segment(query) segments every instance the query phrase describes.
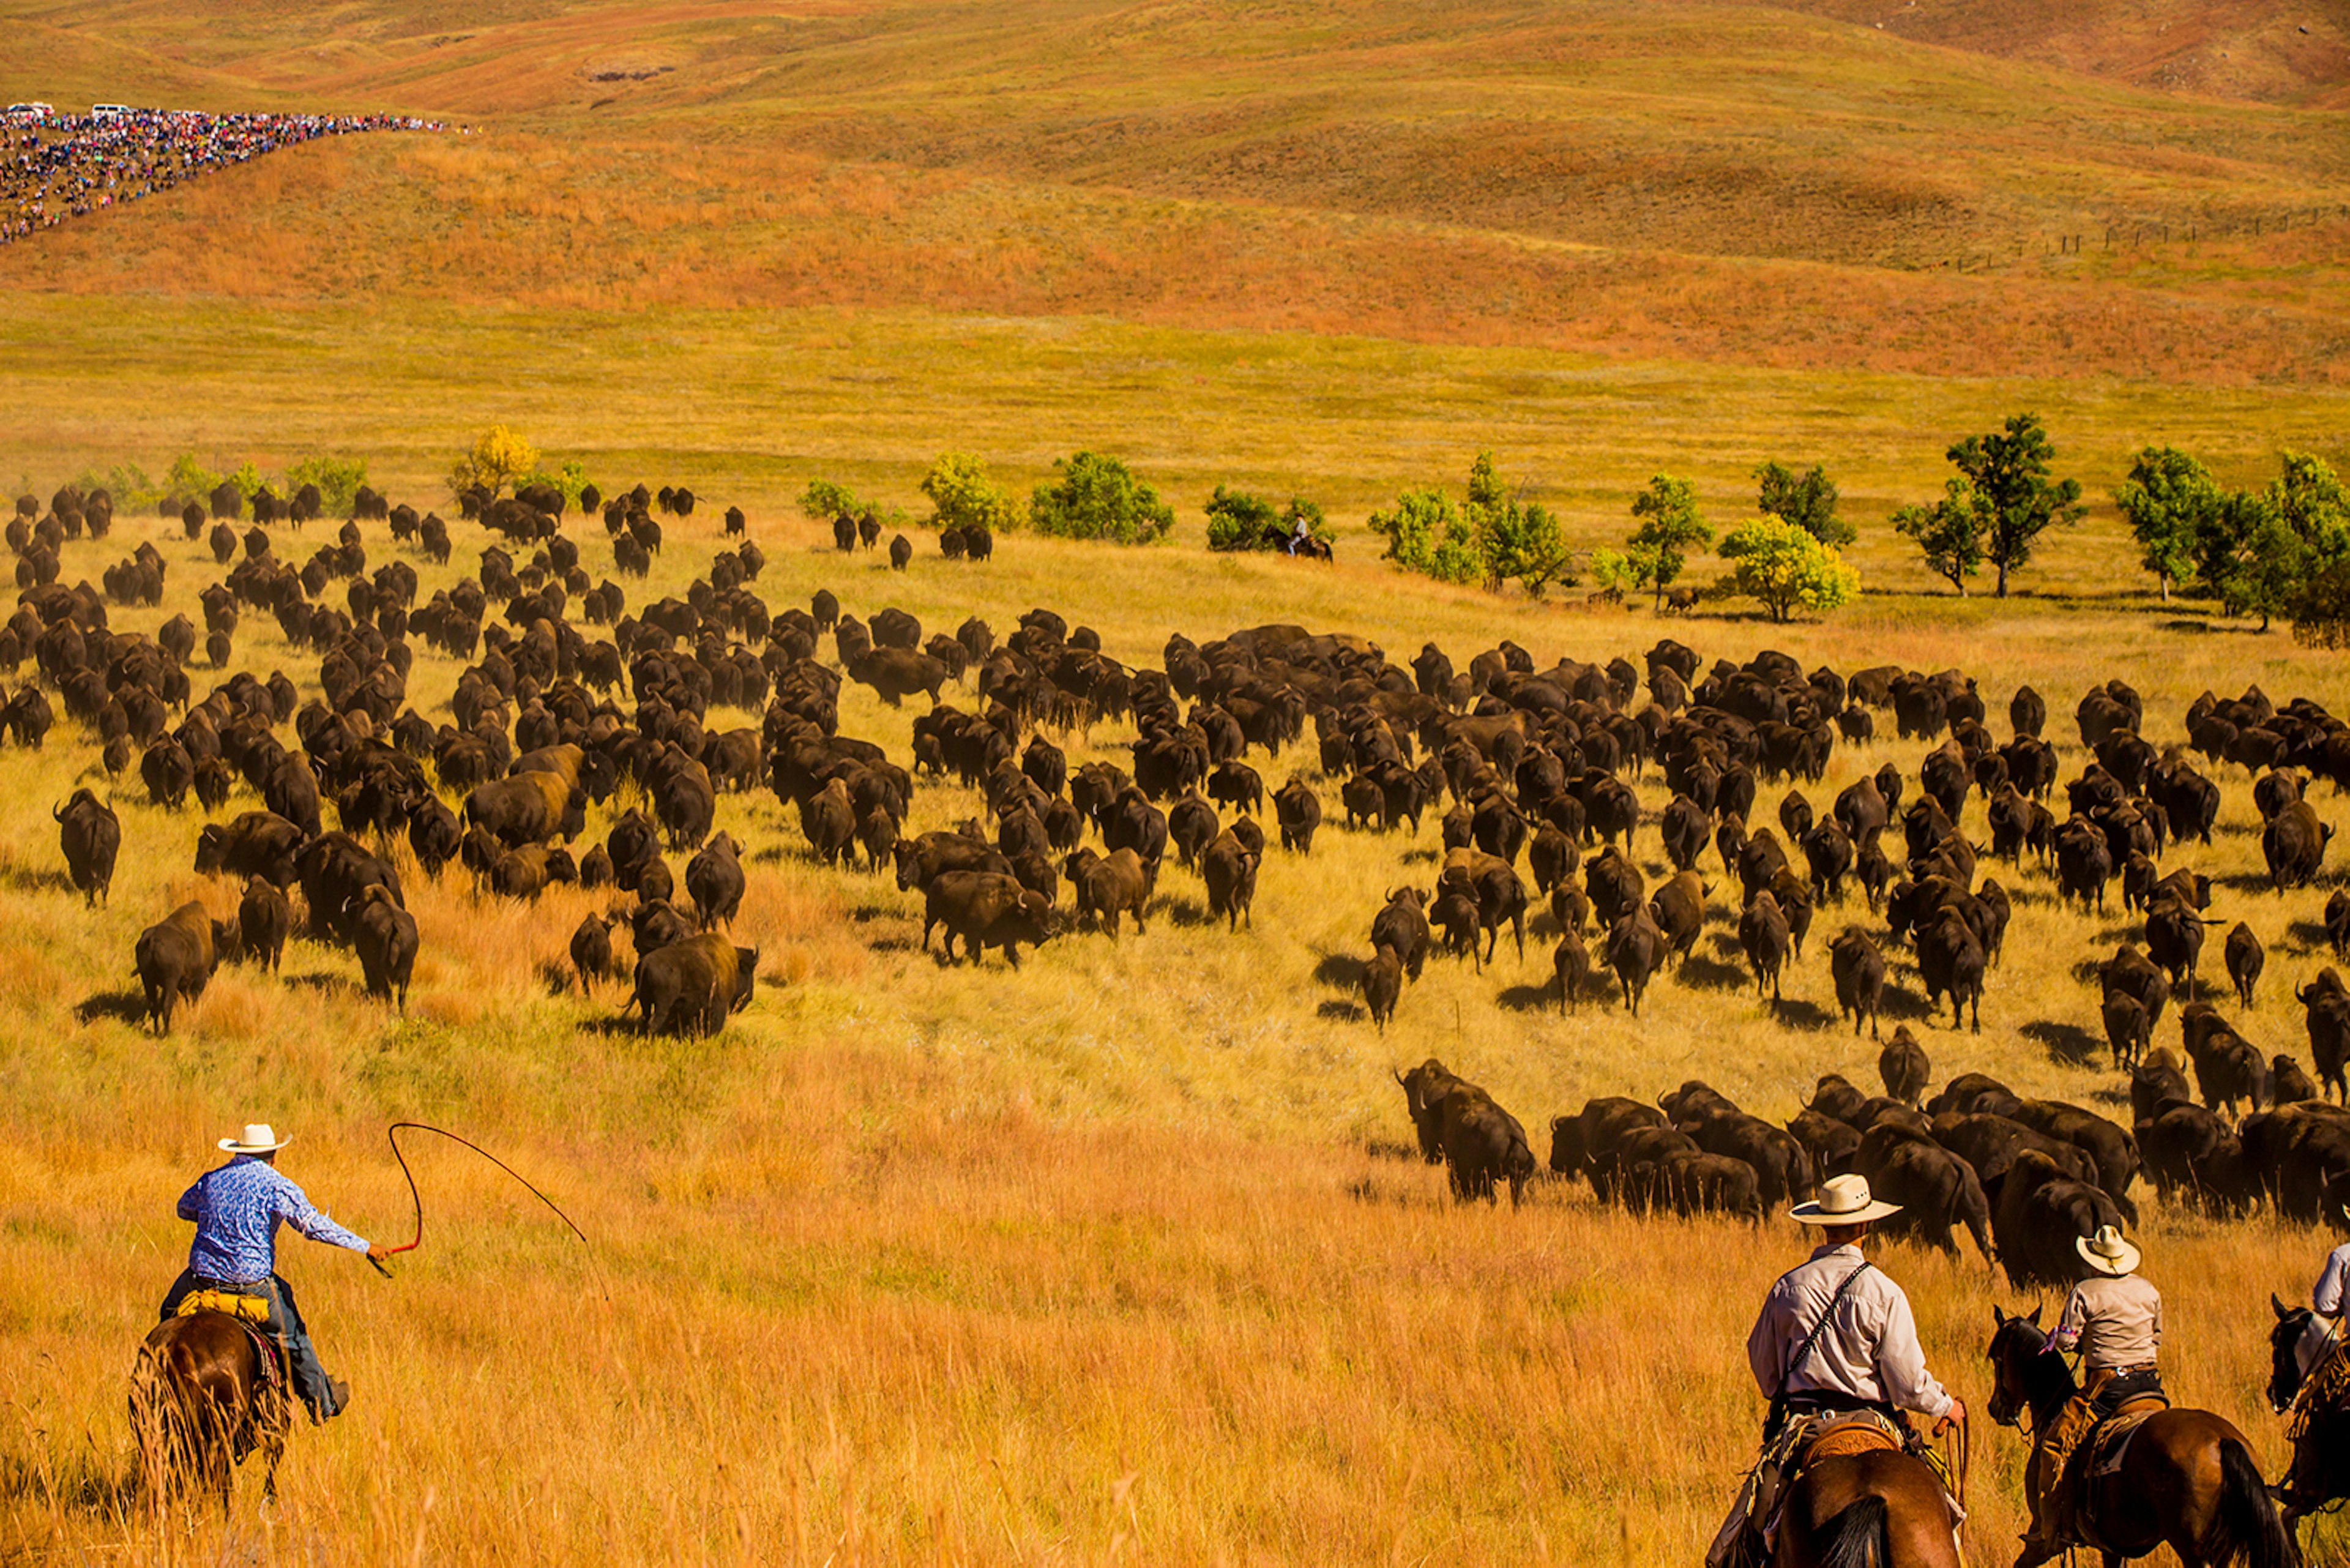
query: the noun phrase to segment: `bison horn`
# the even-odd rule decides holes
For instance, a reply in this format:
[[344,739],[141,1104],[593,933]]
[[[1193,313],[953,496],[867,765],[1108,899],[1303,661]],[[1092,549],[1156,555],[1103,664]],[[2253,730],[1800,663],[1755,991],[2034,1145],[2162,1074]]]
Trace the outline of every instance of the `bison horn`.
[[1399,1086],[1406,1086],[1409,1093],[1408,1085],[1399,1071],[1391,1067],[1391,1075]]
[[62,822],[62,806],[53,805],[52,815],[54,820]]

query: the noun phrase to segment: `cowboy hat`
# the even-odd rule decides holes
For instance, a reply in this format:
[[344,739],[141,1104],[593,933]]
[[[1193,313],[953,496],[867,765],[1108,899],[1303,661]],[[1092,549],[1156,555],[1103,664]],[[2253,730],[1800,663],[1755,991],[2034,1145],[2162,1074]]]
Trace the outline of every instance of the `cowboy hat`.
[[2135,1272],[2142,1258],[2141,1250],[2124,1240],[2116,1226],[2108,1224],[2100,1227],[2094,1237],[2076,1238],[2076,1250],[2091,1269],[2101,1274],[2122,1278]]
[[1821,1185],[1817,1199],[1794,1207],[1789,1216],[1801,1224],[1835,1227],[1868,1223],[1898,1212],[1902,1206],[1874,1199],[1866,1179],[1855,1173],[1835,1177]]
[[223,1151],[241,1155],[255,1155],[272,1152],[286,1146],[292,1139],[277,1137],[269,1124],[248,1124],[244,1127],[242,1138],[230,1137],[218,1140],[218,1147]]

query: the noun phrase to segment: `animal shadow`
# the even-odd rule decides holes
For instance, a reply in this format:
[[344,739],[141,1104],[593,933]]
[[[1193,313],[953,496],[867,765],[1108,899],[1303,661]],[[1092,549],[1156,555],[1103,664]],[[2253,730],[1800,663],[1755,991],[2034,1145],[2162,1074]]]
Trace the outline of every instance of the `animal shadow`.
[[1930,1021],[1939,1015],[1937,1010],[1929,1003],[1922,992],[1889,982],[1881,993],[1879,1002],[1879,1013],[1883,1018],[1899,1021]]
[[102,1018],[110,1018],[134,1025],[145,1022],[147,1012],[143,992],[101,992],[94,994],[75,1006],[75,1015],[78,1023],[86,1024]]
[[2274,897],[2278,891],[2272,879],[2266,872],[2232,872],[2213,877],[2211,880],[2214,888],[2222,888],[2236,893]]
[[1369,1017],[1367,1010],[1358,1003],[1340,998],[1332,998],[1323,1002],[1316,1007],[1316,1016],[1326,1020],[1351,1023],[1361,1022]]
[[2050,1020],[2035,1020],[2021,1025],[2018,1033],[2046,1047],[2053,1060],[2061,1064],[2076,1066],[2090,1064],[2109,1049],[2108,1043],[2077,1024]]
[[1742,963],[1734,963],[1693,951],[1672,971],[1676,978],[1683,986],[1725,992],[1740,992],[1753,989],[1753,976]]
[[1365,961],[1361,957],[1349,953],[1330,953],[1318,961],[1313,972],[1314,978],[1318,984],[1344,989],[1356,989],[1360,985]]
[[1554,983],[1540,985],[1520,984],[1504,988],[1496,998],[1498,1005],[1509,1011],[1523,1012],[1555,1010],[1557,1005]]
[[1816,1002],[1807,999],[1783,998],[1773,1005],[1772,1011],[1777,1022],[1788,1028],[1815,1033],[1825,1032],[1843,1024],[1843,1014],[1830,1014]]
[[1188,898],[1170,898],[1162,901],[1160,912],[1164,913],[1170,923],[1180,929],[1195,929],[1211,923],[1211,918],[1205,907]]

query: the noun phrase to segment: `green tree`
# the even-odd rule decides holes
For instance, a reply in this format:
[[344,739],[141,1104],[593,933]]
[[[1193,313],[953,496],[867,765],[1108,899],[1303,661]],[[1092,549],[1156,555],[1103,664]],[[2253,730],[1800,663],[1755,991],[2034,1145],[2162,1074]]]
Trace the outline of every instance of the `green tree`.
[[813,521],[828,523],[839,516],[853,516],[864,510],[864,504],[848,487],[827,479],[816,478],[809,481],[799,497],[799,506],[804,515]]
[[1823,613],[1847,605],[1859,592],[1859,573],[1804,526],[1781,517],[1770,516],[1739,526],[1723,538],[1718,554],[1736,564],[1728,586],[1762,604],[1773,621],[1784,623],[1798,607]]
[[1817,463],[1800,475],[1776,462],[1768,462],[1757,469],[1758,511],[1797,525],[1823,545],[1836,548],[1852,543],[1857,531],[1837,514],[1838,489]]
[[1040,534],[1065,537],[1107,539],[1129,545],[1148,543],[1166,535],[1173,526],[1174,515],[1151,487],[1136,480],[1120,459],[1082,451],[1055,463],[1059,480],[1035,487],[1031,499],[1030,520]]
[[1962,477],[1948,481],[1944,496],[1929,505],[1914,504],[1898,509],[1891,518],[1896,531],[1918,542],[1929,568],[1951,582],[1962,597],[1967,594],[1966,579],[1980,570],[1983,558],[1979,512],[1970,486]]
[[342,460],[321,454],[305,458],[289,468],[286,477],[290,492],[297,492],[305,483],[317,485],[323,508],[330,514],[347,515],[359,487],[367,483],[368,471],[365,460]]
[[2138,452],[2126,482],[2114,492],[2114,498],[2141,550],[2141,565],[2158,578],[2161,598],[2168,600],[2174,586],[2189,580],[2194,575],[2197,541],[2210,513],[2220,501],[2220,489],[2202,463],[2177,448],[2149,446]]
[[1690,550],[1712,543],[1715,532],[1699,510],[1692,484],[1684,479],[1660,474],[1653,476],[1647,489],[1633,501],[1630,511],[1642,522],[1629,538],[1627,555],[1643,551],[1648,567],[1644,579],[1654,585],[1657,607],[1660,608],[1665,590],[1679,576]]
[[227,476],[227,482],[238,491],[249,504],[266,483],[255,463],[248,460]]
[[2220,601],[2223,613],[2232,616],[2259,615],[2262,631],[2283,607],[2301,574],[2301,545],[2265,493],[2238,490],[2219,493],[2200,515],[2193,549],[2195,574],[2199,585]]
[[457,461],[447,478],[452,493],[460,496],[478,485],[494,493],[537,468],[540,457],[536,448],[502,423],[479,432],[470,451]]
[[1474,543],[1486,586],[1494,589],[1513,579],[1531,595],[1540,597],[1553,581],[1564,579],[1571,558],[1556,520],[1540,504],[1523,504],[1504,491],[1489,452],[1480,452],[1472,462],[1464,516]]
[[1372,513],[1367,525],[1388,540],[1381,556],[1406,569],[1451,583],[1476,582],[1482,569],[1471,525],[1451,497],[1439,488],[1401,493],[1393,510]]
[[2055,451],[2036,414],[2021,412],[2008,418],[2002,431],[1963,439],[1948,449],[1947,458],[1969,481],[1983,558],[1996,570],[1995,597],[2006,597],[2010,575],[2028,565],[2037,538],[2049,525],[2075,523],[2086,511],[2077,504],[2081,489],[2076,480],[2051,481],[2049,464]]
[[1014,529],[1018,522],[1010,495],[990,479],[983,461],[972,453],[949,452],[939,455],[922,480],[920,487],[934,506],[930,526],[938,531],[983,527],[991,533]]

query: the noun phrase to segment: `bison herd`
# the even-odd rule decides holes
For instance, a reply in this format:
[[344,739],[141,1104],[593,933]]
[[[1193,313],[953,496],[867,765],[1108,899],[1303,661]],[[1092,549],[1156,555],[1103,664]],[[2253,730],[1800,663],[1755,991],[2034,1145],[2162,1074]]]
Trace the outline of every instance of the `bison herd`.
[[[147,1016],[164,1030],[226,960],[274,969],[296,931],[352,951],[369,993],[404,1006],[420,948],[401,877],[467,873],[484,896],[529,901],[558,883],[611,891],[569,940],[579,985],[633,977],[626,1014],[649,1032],[710,1033],[750,1001],[761,954],[727,938],[748,888],[743,847],[719,822],[723,796],[770,791],[818,863],[890,871],[945,962],[1020,955],[1073,931],[1147,934],[1169,874],[1195,879],[1208,914],[1231,932],[1251,923],[1271,826],[1283,857],[1309,857],[1326,822],[1377,836],[1438,820],[1441,851],[1430,881],[1392,878],[1369,913],[1367,950],[1347,961],[1365,1014],[1384,1030],[1439,953],[1477,967],[1523,961],[1533,926],[1552,1000],[1576,1010],[1610,992],[1632,1015],[1650,1006],[1656,980],[1706,961],[1710,926],[1774,1013],[1801,1002],[1822,953],[1839,1015],[1880,1038],[1887,1008],[1980,1031],[2018,899],[2123,910],[2136,938],[2079,970],[2113,1056],[2141,1102],[2126,1160],[2084,1172],[2053,1109],[1961,1078],[1924,1110],[1925,1057],[1906,1025],[1886,1048],[1886,1096],[1850,1103],[1832,1082],[1787,1128],[1770,1128],[1695,1084],[1642,1125],[1628,1164],[1586,1113],[1552,1161],[1631,1203],[1752,1212],[1846,1167],[1915,1195],[1918,1225],[1992,1230],[2025,1154],[2123,1207],[2137,1172],[2216,1210],[2322,1205],[2333,1181],[2350,1031],[2350,991],[2330,968],[2298,987],[2315,1073],[2251,1047],[2211,998],[2256,1006],[2268,953],[2248,919],[2218,943],[2227,987],[2206,981],[2212,879],[2165,857],[2211,841],[2227,768],[2246,770],[2271,886],[2281,895],[2318,877],[2332,831],[2304,795],[2311,779],[2350,784],[2350,728],[2309,701],[2199,697],[2173,742],[2150,741],[2137,693],[2109,680],[2074,709],[2084,762],[2067,781],[2037,692],[2015,691],[1998,740],[1975,680],[1959,671],[1804,670],[1783,653],[1711,664],[1669,639],[1642,658],[1542,664],[1507,640],[1458,665],[1432,643],[1401,665],[1367,639],[1277,624],[1165,643],[1158,668],[1118,661],[1087,627],[1032,608],[1002,638],[978,616],[931,631],[899,607],[852,615],[829,592],[774,607],[756,590],[766,560],[740,514],[684,594],[635,605],[614,577],[592,580],[557,490],[465,496],[460,517],[484,531],[474,569],[426,596],[415,564],[451,557],[451,524],[364,491],[334,539],[293,566],[269,530],[317,517],[317,497],[261,498],[244,535],[234,492],[172,513],[192,541],[211,532],[223,576],[195,595],[210,664],[225,671],[244,618],[261,614],[317,661],[315,688],[240,669],[195,696],[198,621],[176,614],[152,636],[109,630],[109,604],[163,607],[168,564],[149,544],[91,585],[59,582],[62,542],[108,531],[111,502],[71,490],[17,504],[18,608],[0,629],[0,671],[36,670],[0,704],[0,723],[19,745],[40,746],[58,707],[162,811],[202,805],[193,866],[242,889],[234,920],[184,904],[143,933],[133,953]],[[1522,1130],[1486,1095],[1430,1064],[1405,1080],[1415,1129],[1468,1196],[1534,1175]],[[575,500],[602,523],[616,576],[642,576],[692,494],[639,488]],[[85,787],[55,809],[68,877],[88,899],[108,897],[122,836],[113,807]],[[890,707],[927,697],[901,756],[840,728],[844,681]],[[1878,745],[1881,730],[1924,751],[1912,772],[1887,762],[1829,796],[1821,785],[1838,745]],[[419,651],[461,664],[444,716],[421,714],[407,697]],[[951,778],[972,793],[976,815],[915,830],[917,792]],[[1071,761],[1063,741],[1116,724],[1118,760]],[[2334,893],[2321,922],[2337,955],[2350,950],[2350,894]],[[875,548],[871,519],[841,519],[836,543]],[[384,524],[391,558],[371,563],[362,522]],[[984,559],[993,541],[962,538],[947,553]],[[610,805],[609,830],[588,839],[590,809]],[[1654,777],[1666,802],[1645,810],[1638,786]],[[2175,1007],[2178,1051],[2154,1044]],[[1982,841],[1961,826],[1980,795]]]

